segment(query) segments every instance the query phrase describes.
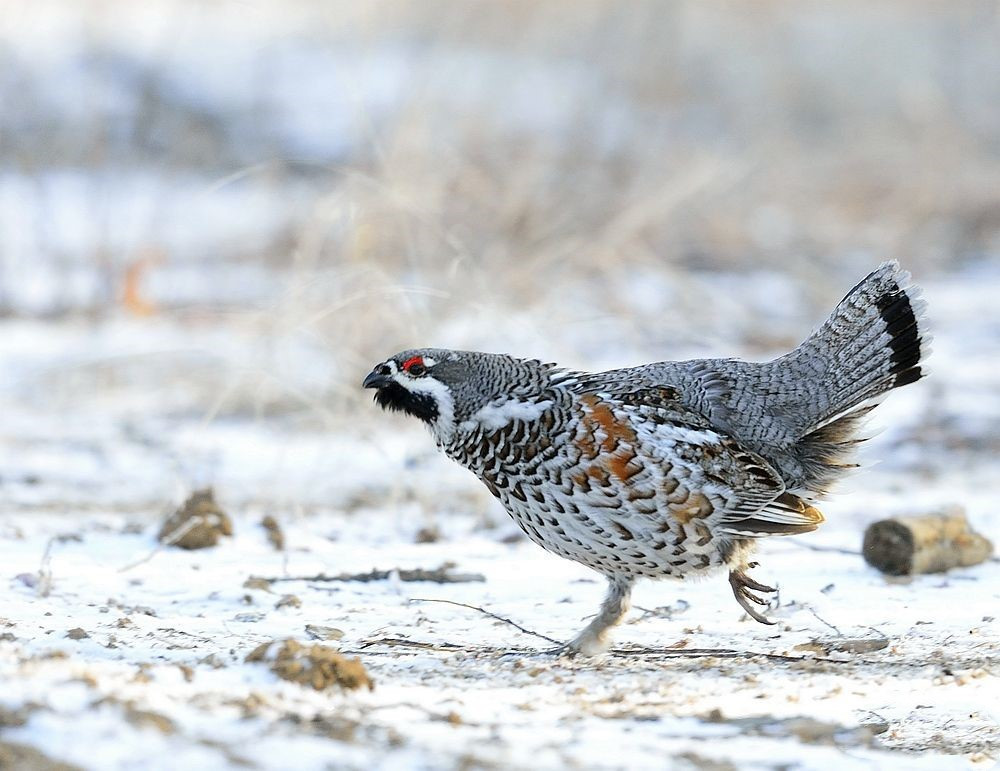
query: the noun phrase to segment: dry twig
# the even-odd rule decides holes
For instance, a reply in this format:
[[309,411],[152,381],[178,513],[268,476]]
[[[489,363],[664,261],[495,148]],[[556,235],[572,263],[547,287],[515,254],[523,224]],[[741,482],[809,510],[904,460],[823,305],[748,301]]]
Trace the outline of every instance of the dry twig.
[[[802,656],[746,650],[705,648],[675,648],[634,647],[612,649],[607,653],[616,657],[631,657],[639,655],[650,655],[681,659],[688,658],[763,659],[788,662],[820,662],[842,665],[853,665],[871,663],[863,659],[814,656]],[[461,645],[448,642],[435,643],[391,637],[384,637],[363,642],[357,647],[371,655],[377,654],[369,648],[382,645],[397,648],[451,652],[461,651],[473,654],[498,654],[507,655],[520,653],[526,656],[553,655],[550,651],[529,648]],[[900,666],[926,666],[924,662],[915,663],[893,662]],[[529,634],[534,634],[548,641],[557,642],[536,633],[525,630]],[[343,653],[356,653],[359,651],[343,651]]]
[[785,542],[790,543],[796,546],[818,552],[828,552],[844,554],[855,556],[861,556],[861,551],[841,547],[820,545],[810,543],[793,538],[786,538]]
[[195,527],[203,523],[200,517],[192,517],[171,533],[161,541],[149,552],[143,557],[118,569],[118,572],[125,572],[149,561],[160,552],[174,544]]
[[376,569],[363,573],[343,573],[336,575],[329,575],[322,573],[310,576],[283,576],[271,577],[251,576],[251,579],[268,583],[298,581],[311,583],[320,582],[370,582],[390,579],[395,573],[401,582],[420,582],[449,583],[482,582],[486,579],[481,573],[451,573],[454,563],[445,563],[437,568],[431,569],[422,568],[382,570]]
[[808,605],[803,606],[818,620],[833,631],[840,637],[844,636],[840,629],[831,623],[822,618],[815,610],[812,606]]
[[434,602],[453,605],[466,608],[477,611],[489,617],[512,626],[523,633],[542,639],[557,645],[561,644],[559,641],[545,635],[526,628],[508,618],[503,617],[493,613],[481,607],[455,601],[443,599],[417,598],[411,598],[409,602]]

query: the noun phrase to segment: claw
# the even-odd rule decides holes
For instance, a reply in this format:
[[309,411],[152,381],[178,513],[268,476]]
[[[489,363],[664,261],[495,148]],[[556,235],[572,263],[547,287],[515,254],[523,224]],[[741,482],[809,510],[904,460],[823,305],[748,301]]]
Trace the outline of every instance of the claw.
[[740,592],[744,598],[759,605],[766,606],[770,603],[768,601],[762,598],[755,595],[751,594],[747,591]]
[[769,619],[753,607],[751,603],[767,607],[768,601],[751,593],[753,591],[772,593],[777,590],[759,583],[749,577],[741,570],[732,570],[729,575],[729,580],[735,599],[750,617],[762,624],[773,625],[778,622]]
[[752,590],[768,593],[772,593],[776,591],[776,589],[759,583],[742,573],[742,579],[741,583],[746,587]]
[[543,655],[551,656],[555,658],[565,657],[572,658],[576,657],[580,651],[570,643],[568,642],[554,648],[541,651]]

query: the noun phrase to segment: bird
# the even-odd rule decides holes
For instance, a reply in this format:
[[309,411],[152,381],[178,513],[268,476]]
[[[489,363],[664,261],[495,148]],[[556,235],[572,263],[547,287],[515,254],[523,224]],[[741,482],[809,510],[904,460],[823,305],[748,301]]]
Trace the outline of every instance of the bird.
[[762,538],[811,532],[825,520],[816,503],[852,468],[864,418],[890,391],[922,379],[930,341],[921,291],[896,261],[884,262],[848,292],[824,323],[791,352],[764,363],[725,358],[668,361],[593,373],[503,354],[428,348],[404,350],[377,364],[362,382],[379,406],[423,420],[441,451],[477,476],[531,541],[548,551],[591,568],[607,580],[607,591],[597,615],[571,640],[556,649],[559,654],[592,656],[608,650],[611,630],[629,611],[631,591],[637,579],[683,579],[726,571],[734,598],[753,620],[775,624],[762,610],[775,589],[749,577],[755,545]]

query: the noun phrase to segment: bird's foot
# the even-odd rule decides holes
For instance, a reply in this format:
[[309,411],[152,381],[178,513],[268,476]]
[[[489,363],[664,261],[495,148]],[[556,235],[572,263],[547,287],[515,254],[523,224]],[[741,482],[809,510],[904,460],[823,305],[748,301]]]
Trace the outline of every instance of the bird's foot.
[[[729,581],[736,600],[751,618],[763,624],[774,626],[777,622],[765,616],[750,603],[754,603],[759,606],[767,607],[770,601],[753,593],[758,592],[767,594],[777,592],[775,588],[761,584],[748,576],[741,569],[729,571]],[[747,567],[755,567],[757,563],[752,563]]]
[[595,656],[605,652],[610,645],[605,635],[595,633],[589,629],[585,629],[581,634],[571,640],[555,648],[544,651],[547,656],[573,658],[578,656],[587,657]]
[[501,654],[501,658],[519,658],[528,655],[538,655],[555,658],[568,658],[596,656],[606,651],[609,646],[609,642],[603,639],[599,639],[592,633],[586,630],[574,638],[553,648],[541,649],[532,654],[522,649],[509,651]]
[[552,648],[541,651],[543,655],[555,658],[560,658],[564,657],[569,658],[573,658],[580,652],[573,647],[570,642],[567,642]]
[[579,654],[579,650],[572,645],[572,641],[557,646],[553,648],[547,648],[539,650],[530,650],[520,649],[510,650],[500,654],[500,658],[521,659],[527,657],[540,656],[558,658],[563,657],[572,658]]
[[572,640],[545,653],[559,657],[596,656],[607,651],[610,643],[609,634],[610,630],[621,621],[628,610],[632,579],[621,577],[610,577],[608,591],[603,601],[599,612],[587,626]]

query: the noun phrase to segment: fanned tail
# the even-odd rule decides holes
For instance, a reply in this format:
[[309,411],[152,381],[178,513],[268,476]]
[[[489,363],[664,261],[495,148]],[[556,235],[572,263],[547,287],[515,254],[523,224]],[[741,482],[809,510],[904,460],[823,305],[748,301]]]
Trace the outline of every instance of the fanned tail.
[[850,461],[851,452],[859,441],[858,430],[865,416],[891,390],[917,381],[925,374],[922,362],[929,352],[930,335],[926,331],[925,304],[919,289],[895,260],[882,264],[849,292],[822,326],[788,357],[787,365],[798,370],[811,371],[816,390],[804,416],[804,431],[796,447],[805,473],[807,489],[821,492],[853,465]]

